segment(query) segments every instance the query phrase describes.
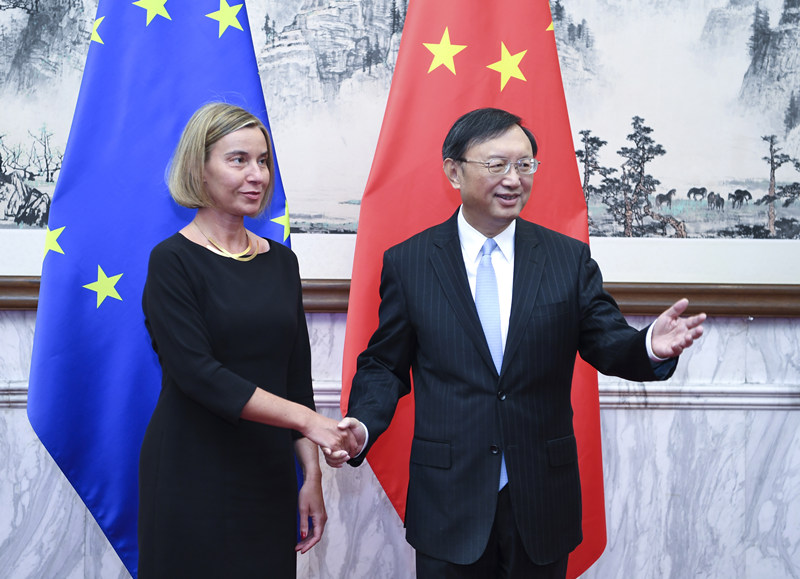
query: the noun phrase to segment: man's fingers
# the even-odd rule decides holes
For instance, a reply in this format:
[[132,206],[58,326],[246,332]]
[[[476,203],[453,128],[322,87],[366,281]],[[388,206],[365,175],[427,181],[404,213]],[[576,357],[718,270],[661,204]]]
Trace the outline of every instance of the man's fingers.
[[351,417],[345,417],[337,425],[339,429],[344,430],[349,430],[358,425],[358,421]]
[[681,316],[688,306],[688,299],[682,298],[673,304],[665,312],[668,316],[677,318]]

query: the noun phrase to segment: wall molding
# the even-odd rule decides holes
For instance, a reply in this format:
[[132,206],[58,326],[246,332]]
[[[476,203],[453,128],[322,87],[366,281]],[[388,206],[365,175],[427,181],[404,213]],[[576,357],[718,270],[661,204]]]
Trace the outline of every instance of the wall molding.
[[[637,383],[601,384],[599,388],[600,409],[625,409],[744,410],[800,410],[800,386],[762,386],[730,384],[696,387],[657,382],[645,384]],[[318,408],[339,408],[341,383],[332,381],[314,381],[315,403]]]
[[[725,384],[710,386],[688,386],[676,384],[656,382],[647,384],[637,383],[599,384],[600,409],[641,409],[658,410],[662,409],[695,410],[800,410],[800,384],[793,386],[779,385]],[[314,381],[314,400],[318,409],[340,408],[341,383],[337,381]],[[0,385],[0,409],[22,409],[27,407],[27,386],[19,383]]]
[[21,387],[18,383],[14,384],[8,384],[0,385],[0,409],[19,409],[27,407],[27,385]]
[[[604,285],[626,315],[656,315],[682,296],[690,300],[690,313],[704,311],[710,316],[777,317],[800,317],[800,285],[776,284],[722,284],[608,283]],[[309,279],[303,281],[304,306],[308,313],[347,313],[350,280]],[[38,304],[39,276],[21,277],[0,276],[0,310],[36,310]]]
[[618,385],[599,385],[600,407],[606,409],[681,409],[734,410],[800,410],[800,385],[792,386],[767,385],[757,386],[750,384],[742,385],[732,384],[708,386],[671,385],[669,381],[646,384],[625,383]]

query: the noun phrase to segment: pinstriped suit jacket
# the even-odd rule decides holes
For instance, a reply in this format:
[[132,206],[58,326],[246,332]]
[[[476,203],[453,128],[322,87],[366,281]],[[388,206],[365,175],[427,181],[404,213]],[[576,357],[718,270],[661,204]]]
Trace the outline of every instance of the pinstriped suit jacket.
[[[546,564],[572,551],[582,541],[580,485],[570,397],[572,375],[576,353],[603,373],[638,381],[658,379],[646,352],[645,332],[629,327],[612,298],[603,291],[601,274],[586,244],[524,220],[517,219],[512,306],[501,374],[495,370],[468,283],[454,217],[384,252],[378,327],[359,359],[351,391],[348,414],[367,424],[372,444],[389,425],[399,398],[410,391],[409,369],[413,371],[415,395],[415,427],[412,445],[406,519],[407,539],[414,548],[430,556],[459,564],[474,563],[485,550],[495,513],[502,451],[505,455],[514,513],[527,553],[535,563]],[[366,452],[350,464],[359,465]]]

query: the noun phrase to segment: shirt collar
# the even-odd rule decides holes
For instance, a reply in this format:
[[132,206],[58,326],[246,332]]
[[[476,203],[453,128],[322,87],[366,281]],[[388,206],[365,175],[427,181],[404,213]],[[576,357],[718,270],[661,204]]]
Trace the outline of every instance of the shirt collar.
[[[479,258],[482,246],[487,238],[469,224],[463,216],[463,210],[459,208],[457,220],[459,238],[463,253],[470,259],[477,261]],[[509,262],[513,262],[514,254],[514,244],[516,224],[516,219],[509,226],[494,238],[503,257]]]

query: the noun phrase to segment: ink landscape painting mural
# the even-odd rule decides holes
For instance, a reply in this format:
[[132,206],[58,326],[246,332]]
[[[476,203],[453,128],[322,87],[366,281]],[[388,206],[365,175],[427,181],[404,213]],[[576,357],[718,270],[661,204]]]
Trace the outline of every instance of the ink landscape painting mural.
[[[740,239],[800,240],[800,35],[800,0],[553,0],[551,4],[578,165],[589,210],[592,237]],[[360,203],[379,132],[401,36],[407,0],[251,0],[247,8],[294,233],[355,233]],[[95,20],[95,0],[0,0],[0,229],[44,228],[68,133],[89,41],[103,29]],[[536,54],[529,54],[519,64],[529,82],[535,82]]]
[[585,0],[569,0],[553,4],[562,68],[574,134],[574,139],[590,216],[590,233],[594,236],[800,239],[800,59],[800,2],[792,0],[770,2],[741,0],[723,2],[671,1],[596,2]]

